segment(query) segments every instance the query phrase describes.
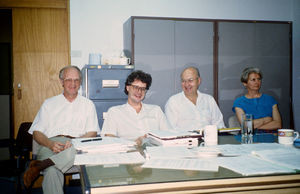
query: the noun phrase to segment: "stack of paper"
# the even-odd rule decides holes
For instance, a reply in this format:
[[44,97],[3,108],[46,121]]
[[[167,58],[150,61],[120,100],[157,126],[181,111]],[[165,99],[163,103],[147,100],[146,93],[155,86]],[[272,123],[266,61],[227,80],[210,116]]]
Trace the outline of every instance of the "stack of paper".
[[233,128],[221,128],[217,130],[221,133],[228,132],[239,132],[241,129],[239,127],[235,127]]
[[251,153],[263,159],[276,164],[279,165],[284,166],[289,168],[294,169],[300,170],[300,150],[292,147],[283,147],[285,148],[277,149],[275,150],[277,151],[272,150],[268,150],[254,151]]
[[274,153],[276,153],[276,150],[284,147],[283,145],[276,143],[257,143],[255,144],[231,144],[217,145],[216,147],[220,150],[223,155],[230,156],[249,155],[254,151],[265,150],[273,150]]
[[152,144],[153,143],[154,145],[171,146],[184,146],[193,147],[198,146],[198,138],[201,138],[202,136],[200,134],[191,132],[179,132],[175,131],[157,130],[151,130],[153,131],[149,132],[147,137],[148,137]]
[[243,156],[233,157],[221,157],[217,158],[219,165],[232,170],[245,176],[254,175],[272,174],[277,173],[293,173],[296,171],[294,170],[283,166],[271,164],[272,163],[250,155],[241,155]]
[[91,153],[83,154],[77,154],[75,157],[74,164],[77,165],[106,165],[125,164],[135,164],[144,163],[145,159],[139,152],[131,152],[129,153],[105,153],[89,154]]
[[191,170],[208,171],[212,171],[217,172],[219,167],[217,163],[216,163],[214,159],[199,159],[197,155],[198,154],[196,154],[186,147],[168,147],[159,146],[155,147],[147,147],[146,152],[145,150],[146,159],[145,163],[141,166],[144,168],[149,168],[170,169]]
[[191,150],[186,147],[182,146],[183,147],[173,147],[156,146],[152,147],[147,147],[145,151],[144,152],[146,156],[147,159],[160,158],[176,159],[177,158],[196,158],[197,156]]
[[134,149],[135,142],[133,141],[126,140],[121,138],[111,137],[98,137],[94,138],[80,138],[72,139],[72,144],[74,145],[75,149],[79,151],[81,153],[87,153],[85,152],[92,153],[113,153],[126,152],[130,150]]
[[216,163],[214,159],[179,159],[175,159],[157,158],[153,158],[155,159],[146,160],[146,162],[141,166],[144,168],[150,168],[169,169],[188,170],[208,171],[210,171],[217,172],[219,167],[217,163]]

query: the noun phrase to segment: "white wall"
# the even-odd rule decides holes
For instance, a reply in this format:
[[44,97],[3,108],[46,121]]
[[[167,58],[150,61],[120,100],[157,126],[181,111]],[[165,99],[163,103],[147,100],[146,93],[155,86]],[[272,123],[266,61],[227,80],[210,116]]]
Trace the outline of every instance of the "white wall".
[[[300,49],[299,35],[300,31],[300,5],[299,0],[70,0],[71,39],[71,60],[72,64],[81,67],[88,63],[88,55],[92,52],[100,52],[104,58],[119,55],[123,49],[123,23],[132,16],[178,17],[187,18],[218,19],[258,20],[287,21],[294,21],[293,32],[294,36],[293,43],[293,47],[294,51],[293,56],[293,78],[294,90],[300,91],[300,56],[296,56]],[[300,130],[300,119],[296,119],[300,117],[300,100],[294,101],[294,110],[296,129]],[[300,92],[292,94],[294,99],[300,99]]]
[[119,55],[123,48],[123,23],[132,16],[146,16],[169,17],[195,18],[218,19],[234,19],[257,20],[269,20],[292,21],[292,0],[70,0],[71,38],[72,64],[81,66],[88,63],[88,56],[90,52],[98,52],[102,53],[103,57],[109,57],[113,55]]

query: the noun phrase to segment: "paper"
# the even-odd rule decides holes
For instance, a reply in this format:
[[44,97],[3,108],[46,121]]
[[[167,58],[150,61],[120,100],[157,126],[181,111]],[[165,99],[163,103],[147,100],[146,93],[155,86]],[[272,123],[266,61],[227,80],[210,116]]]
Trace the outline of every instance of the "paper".
[[155,145],[172,146],[184,146],[193,147],[198,146],[198,138],[202,137],[200,134],[186,131],[182,132],[175,131],[159,130],[151,130],[148,134],[147,136],[150,142]]
[[186,131],[177,131],[159,130],[151,130],[148,134],[148,135],[156,137],[163,140],[168,140],[184,138],[198,138],[203,137],[200,134]]
[[102,141],[93,141],[83,142],[83,141],[92,139],[94,138],[80,138],[72,139],[72,143],[74,146],[76,150],[80,150],[81,152],[98,153],[103,153],[110,152],[108,153],[126,152],[130,150],[134,149],[135,142],[133,141],[126,140],[121,138],[111,137],[102,137]]
[[261,175],[279,173],[293,173],[296,171],[295,170],[281,166],[277,165],[275,165],[272,163],[250,155],[242,155],[244,156],[234,157],[223,157],[217,158],[218,162],[219,165],[223,167],[227,168],[241,174],[245,176],[254,175]]
[[190,151],[187,147],[170,147],[157,146],[153,147],[147,147],[145,151],[144,151],[146,155],[147,158],[169,158],[167,159],[175,158],[179,159],[180,158],[196,158],[196,155]]
[[119,81],[120,80],[102,80],[102,87],[105,88],[118,88],[120,86]]
[[290,147],[287,146],[287,147],[279,149],[274,150],[270,150],[254,151],[251,153],[263,159],[279,165],[294,169],[300,170],[300,150]]
[[145,159],[139,152],[131,152],[129,153],[118,153],[110,154],[106,153],[90,154],[91,153],[83,154],[78,154],[75,156],[74,165],[91,165],[89,164],[96,165],[102,165],[121,164],[135,164],[144,163]]
[[283,148],[283,146],[277,143],[258,143],[254,144],[231,144],[219,145],[217,146],[220,151],[221,151],[223,155],[234,156],[244,155],[248,155],[252,153],[252,151],[261,150],[274,150],[278,149]]
[[146,160],[146,162],[141,166],[144,168],[150,168],[169,169],[189,170],[208,171],[212,171],[217,172],[219,167],[217,163],[212,159],[202,160],[204,159],[173,159],[153,158],[155,159]]
[[161,146],[179,146],[190,147],[194,147],[198,146],[198,139],[196,138],[186,138],[172,139],[166,140],[162,139],[152,136],[148,135],[147,139],[148,139],[151,144]]
[[211,158],[220,156],[224,156],[223,155],[220,150],[220,149],[216,147],[218,146],[212,146],[214,147],[209,146],[207,147],[196,147],[192,149],[191,150],[192,153],[196,155],[196,157],[203,158]]
[[226,132],[234,132],[242,130],[239,128],[241,127],[237,127],[233,128],[221,128],[217,130],[221,133]]

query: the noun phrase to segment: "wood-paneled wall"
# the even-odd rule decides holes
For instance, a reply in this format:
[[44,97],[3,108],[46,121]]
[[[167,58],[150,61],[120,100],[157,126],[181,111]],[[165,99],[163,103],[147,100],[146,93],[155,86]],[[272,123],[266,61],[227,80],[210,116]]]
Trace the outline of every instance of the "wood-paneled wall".
[[[13,39],[13,100],[14,135],[17,135],[18,128],[21,123],[27,121],[33,121],[40,107],[45,99],[61,93],[62,88],[59,82],[58,73],[62,67],[70,64],[70,44],[69,21],[69,0],[33,0],[29,1],[21,0],[15,0],[5,1],[1,0],[0,7],[12,7]],[[6,6],[2,5],[6,2]]]
[[68,7],[68,5],[69,1],[67,0],[1,0],[0,3],[0,8],[26,8],[24,7],[31,8],[62,8],[64,9]]

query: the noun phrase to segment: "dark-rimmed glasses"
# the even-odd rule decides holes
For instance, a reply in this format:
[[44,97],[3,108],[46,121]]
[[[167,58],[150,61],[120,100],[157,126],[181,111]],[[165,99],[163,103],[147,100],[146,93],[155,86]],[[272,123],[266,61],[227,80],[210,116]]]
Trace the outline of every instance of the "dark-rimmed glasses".
[[140,87],[136,85],[129,85],[132,86],[133,90],[139,92],[137,91],[146,92],[147,91],[146,87]]

